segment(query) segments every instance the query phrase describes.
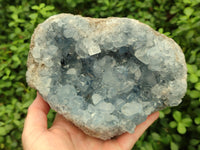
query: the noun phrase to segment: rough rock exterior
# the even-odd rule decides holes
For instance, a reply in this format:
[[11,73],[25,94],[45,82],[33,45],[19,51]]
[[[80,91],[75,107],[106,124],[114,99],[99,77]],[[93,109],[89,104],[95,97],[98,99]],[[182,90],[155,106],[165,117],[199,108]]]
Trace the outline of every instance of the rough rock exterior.
[[104,140],[126,132],[133,133],[135,127],[146,119],[149,114],[168,106],[175,106],[180,103],[186,91],[186,79],[187,71],[184,56],[179,46],[171,39],[155,31],[148,26],[134,19],[122,18],[116,18],[98,19],[86,18],[69,14],[59,14],[51,17],[37,27],[32,37],[30,50],[27,63],[28,69],[26,76],[28,84],[39,91],[39,92],[52,108],[83,130],[85,133]]

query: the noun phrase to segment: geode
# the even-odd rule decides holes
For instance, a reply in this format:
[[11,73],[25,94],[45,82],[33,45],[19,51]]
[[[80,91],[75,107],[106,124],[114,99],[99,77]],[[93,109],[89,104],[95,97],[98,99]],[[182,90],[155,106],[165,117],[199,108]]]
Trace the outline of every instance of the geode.
[[173,40],[155,31],[147,25],[133,19],[112,17],[104,19],[97,19],[89,18],[68,14],[60,14],[51,17],[37,27],[32,37],[29,55],[27,64],[28,68],[26,76],[29,86],[37,89],[47,103],[55,110],[73,123],[87,134],[105,140],[121,134],[125,132],[133,133],[135,126],[146,120],[147,116],[151,113],[169,106],[175,106],[179,104],[185,93],[187,85],[186,80],[187,72],[185,59],[181,49]]

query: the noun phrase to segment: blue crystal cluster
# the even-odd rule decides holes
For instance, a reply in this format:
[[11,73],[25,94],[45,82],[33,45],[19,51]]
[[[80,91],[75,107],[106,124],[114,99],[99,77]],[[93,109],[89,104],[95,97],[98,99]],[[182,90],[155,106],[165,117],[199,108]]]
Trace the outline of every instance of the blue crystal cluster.
[[28,61],[27,81],[31,87],[36,88],[53,109],[71,121],[86,133],[102,139],[107,139],[125,132],[133,133],[135,126],[146,120],[147,116],[153,112],[168,106],[175,106],[179,104],[186,91],[186,77],[187,73],[184,56],[179,46],[172,40],[163,35],[159,34],[148,26],[133,19],[121,18],[94,19],[66,14],[59,14],[51,17],[37,27],[33,36]]

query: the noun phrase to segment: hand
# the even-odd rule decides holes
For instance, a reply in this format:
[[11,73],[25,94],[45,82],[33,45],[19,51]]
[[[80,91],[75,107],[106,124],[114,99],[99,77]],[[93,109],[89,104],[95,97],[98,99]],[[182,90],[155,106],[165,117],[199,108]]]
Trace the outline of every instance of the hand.
[[38,93],[37,96],[33,103],[29,107],[27,116],[25,120],[24,128],[22,136],[22,141],[24,150],[57,150],[55,149],[62,150],[130,150],[139,138],[143,133],[159,116],[159,112],[156,112],[148,116],[147,120],[136,127],[134,134],[125,133],[115,139],[105,141],[86,135],[69,121],[68,121],[63,117],[61,115],[57,114],[51,128],[47,129],[47,115],[49,111],[50,107],[42,98]]

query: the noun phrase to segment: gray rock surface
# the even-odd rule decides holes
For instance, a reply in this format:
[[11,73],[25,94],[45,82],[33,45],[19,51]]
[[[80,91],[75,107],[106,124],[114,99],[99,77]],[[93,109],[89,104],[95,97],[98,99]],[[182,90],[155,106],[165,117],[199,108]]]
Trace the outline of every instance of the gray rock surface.
[[187,85],[186,81],[187,71],[184,56],[179,46],[171,39],[155,31],[148,26],[134,19],[122,18],[116,18],[98,19],[86,18],[69,14],[59,14],[51,17],[37,27],[32,37],[29,55],[27,64],[28,68],[26,76],[28,84],[39,91],[39,92],[52,108],[83,130],[85,133],[104,140],[121,134],[125,132],[133,133],[135,126],[146,120],[147,116],[153,112],[164,108],[168,106],[175,106],[179,104],[185,93]]

